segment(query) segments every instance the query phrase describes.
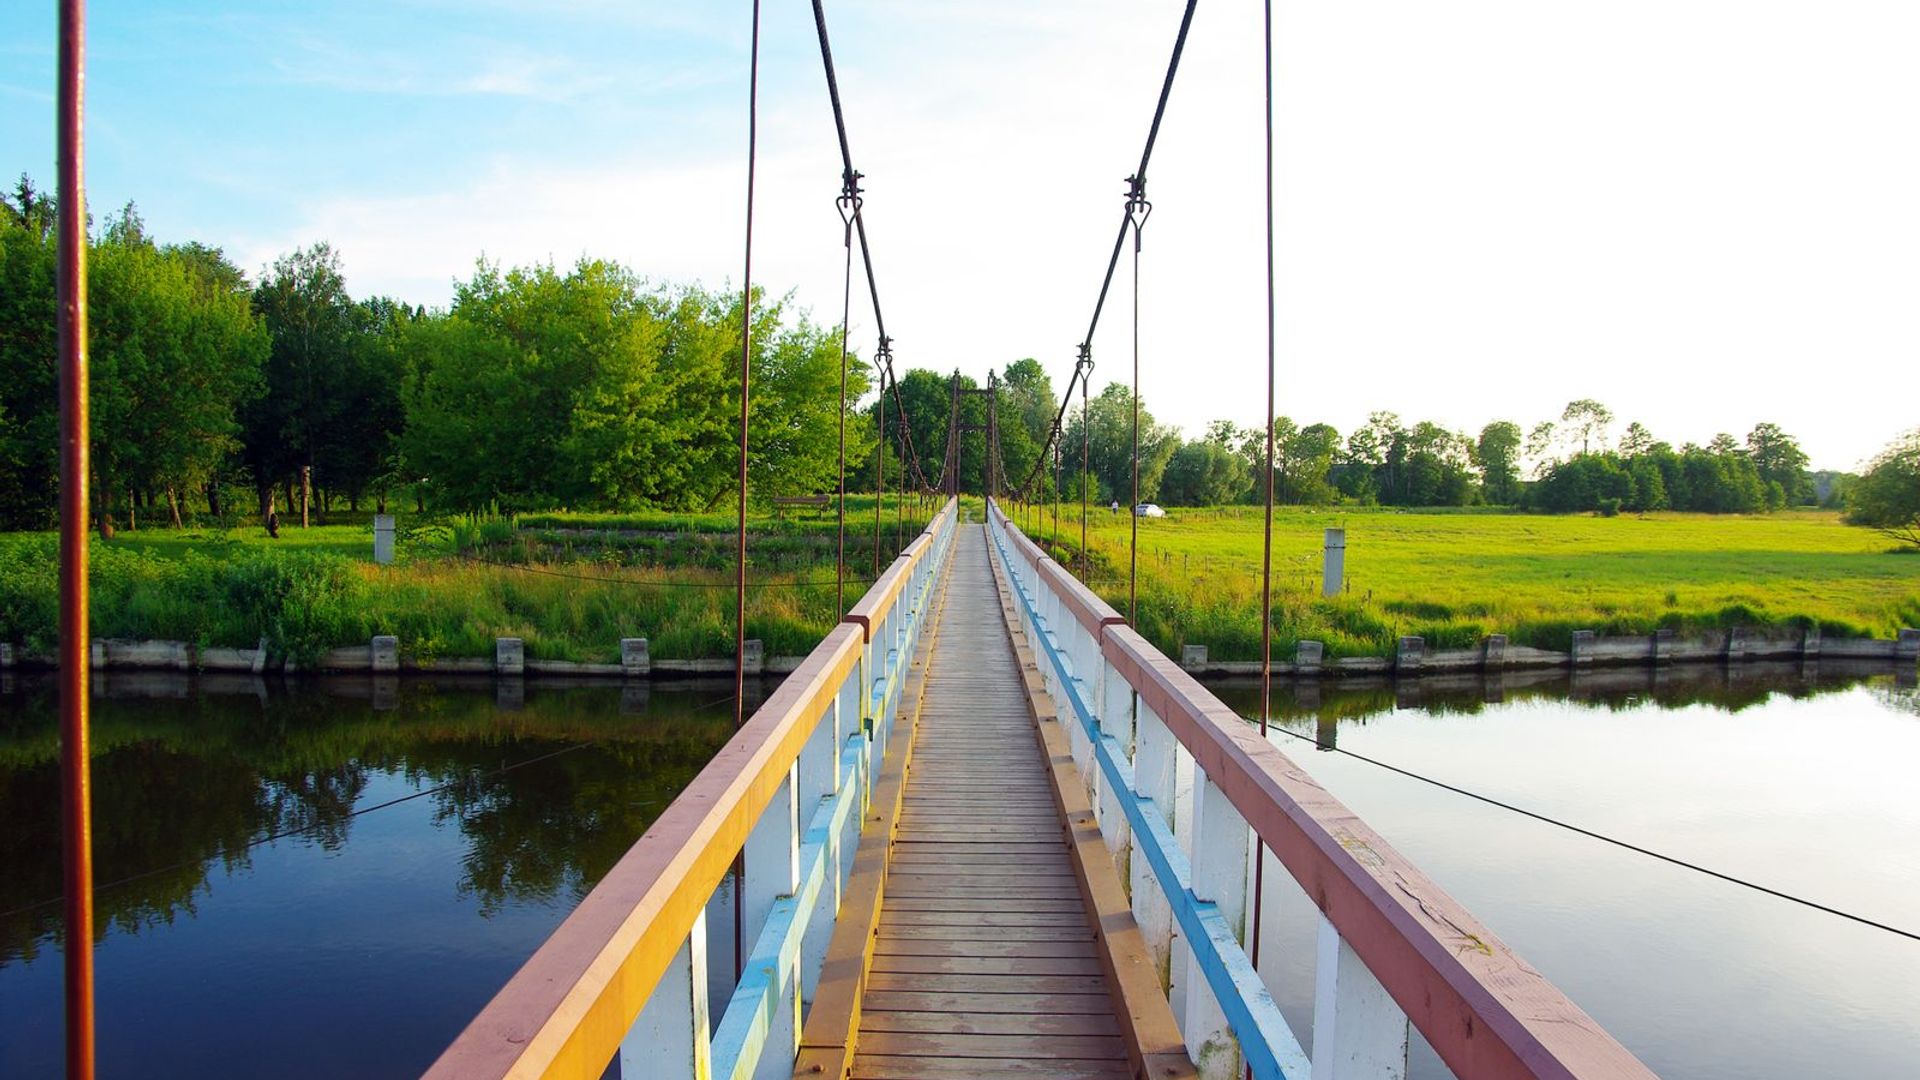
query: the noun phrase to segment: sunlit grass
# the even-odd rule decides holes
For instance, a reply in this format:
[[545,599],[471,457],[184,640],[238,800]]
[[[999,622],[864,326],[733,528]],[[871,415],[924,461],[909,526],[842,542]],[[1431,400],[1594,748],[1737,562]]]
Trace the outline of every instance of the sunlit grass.
[[[1821,511],[1748,516],[1663,514],[1605,519],[1596,517],[1285,509],[1276,513],[1274,531],[1275,647],[1284,658],[1298,639],[1322,640],[1335,655],[1386,654],[1401,634],[1420,634],[1435,648],[1466,647],[1488,633],[1506,633],[1516,644],[1565,649],[1574,629],[1636,634],[1667,626],[1683,632],[1732,625],[1783,627],[1817,622],[1831,636],[1888,636],[1920,616],[1920,559],[1891,553],[1885,539]],[[1172,653],[1185,643],[1207,644],[1216,659],[1256,659],[1262,519],[1256,507],[1180,511],[1139,522],[1139,626],[1151,640]],[[1126,612],[1130,518],[1096,509],[1089,520],[1094,588]],[[1333,525],[1347,529],[1347,592],[1331,600],[1320,599],[1322,533]],[[1069,562],[1078,546],[1078,513],[1062,517],[1058,555]],[[1046,541],[1054,540],[1050,512],[1035,531]]]

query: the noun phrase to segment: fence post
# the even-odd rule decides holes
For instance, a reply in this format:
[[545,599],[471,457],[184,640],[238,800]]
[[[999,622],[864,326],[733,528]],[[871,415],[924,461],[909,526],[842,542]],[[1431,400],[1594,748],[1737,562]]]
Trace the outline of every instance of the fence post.
[[618,1056],[621,1078],[660,1076],[676,1080],[704,1080],[711,1074],[706,914],[704,910],[695,916],[691,933],[662,976],[620,1048]]
[[1324,914],[1319,922],[1313,1024],[1312,1080],[1404,1080],[1408,1067],[1409,1020]]
[[[1143,703],[1139,710],[1133,759],[1133,779],[1136,797],[1149,802],[1141,809],[1148,814],[1158,814],[1170,828],[1172,824],[1176,770],[1175,740],[1162,719]],[[1172,920],[1171,909],[1163,889],[1173,883],[1158,883],[1135,836],[1129,861],[1132,908],[1164,991],[1171,987],[1171,950]]]
[[[1211,902],[1238,939],[1245,942],[1249,839],[1250,835],[1246,822],[1211,778],[1196,774],[1194,788],[1192,890],[1195,901]],[[1187,965],[1185,1012],[1181,1026],[1188,1050],[1202,1077],[1208,1080],[1236,1080],[1241,1074],[1241,1052],[1197,954],[1189,946],[1186,959]]]

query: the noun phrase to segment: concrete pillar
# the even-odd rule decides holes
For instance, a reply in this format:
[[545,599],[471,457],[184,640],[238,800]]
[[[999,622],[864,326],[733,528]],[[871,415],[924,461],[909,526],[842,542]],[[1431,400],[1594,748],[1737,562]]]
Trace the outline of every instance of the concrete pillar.
[[1303,640],[1296,644],[1295,667],[1296,674],[1305,675],[1316,675],[1320,672],[1323,661],[1324,651],[1323,643],[1317,641]]
[[1729,629],[1727,637],[1726,658],[1729,662],[1741,662],[1746,659],[1749,631],[1747,627],[1737,626]]
[[1803,630],[1801,654],[1803,660],[1817,660],[1821,652],[1822,638],[1822,630],[1818,623],[1814,622]]
[[263,635],[259,640],[253,657],[250,670],[255,675],[262,674],[265,670],[268,652],[268,639]]
[[1400,637],[1395,662],[1395,671],[1406,673],[1418,673],[1424,663],[1425,643],[1423,637],[1410,635]]
[[650,656],[648,638],[622,638],[620,644],[620,659],[623,675],[630,677],[642,677],[650,674]]
[[1573,667],[1587,666],[1593,662],[1594,654],[1595,632],[1588,630],[1579,630],[1572,633],[1571,641],[1570,660]]
[[523,639],[515,637],[501,637],[496,639],[496,674],[518,676],[524,674],[524,646]]
[[1673,652],[1676,633],[1672,628],[1660,628],[1653,633],[1652,658],[1654,664],[1661,665],[1670,664],[1673,659]]
[[379,565],[392,565],[395,555],[395,518],[389,514],[377,514],[374,518],[374,561]]
[[1202,670],[1208,666],[1208,647],[1203,644],[1187,644],[1182,646],[1181,664],[1182,668],[1189,671]]
[[1323,555],[1323,597],[1333,597],[1339,595],[1344,589],[1345,576],[1344,567],[1345,541],[1344,528],[1326,528],[1325,533]]
[[1498,671],[1505,669],[1508,638],[1505,634],[1488,635],[1483,644],[1483,670]]
[[743,657],[745,674],[760,674],[764,671],[765,653],[763,641],[756,639],[750,639],[744,642]]
[[377,635],[372,638],[370,644],[371,670],[376,673],[392,673],[399,671],[399,662],[397,637],[393,635]]
[[0,643],[0,669],[10,669],[15,665],[14,647],[11,643]]
[[107,662],[107,642],[103,639],[95,638],[90,641],[90,666],[94,669],[105,669]]
[[1907,665],[1912,665],[1920,660],[1920,629],[1910,628],[1902,628],[1898,633],[1896,640],[1896,659]]

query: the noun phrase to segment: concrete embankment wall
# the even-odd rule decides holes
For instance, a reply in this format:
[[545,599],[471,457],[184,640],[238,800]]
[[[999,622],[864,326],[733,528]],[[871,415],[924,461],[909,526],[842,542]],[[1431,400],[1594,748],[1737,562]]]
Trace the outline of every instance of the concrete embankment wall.
[[[1666,629],[1649,635],[1600,636],[1591,631],[1576,631],[1567,652],[1511,645],[1505,635],[1491,635],[1473,649],[1430,651],[1420,636],[1401,637],[1393,657],[1325,658],[1321,642],[1300,641],[1292,659],[1273,663],[1274,673],[1303,678],[1439,674],[1443,673],[1657,665],[1677,663],[1837,659],[1870,661],[1911,667],[1920,662],[1920,629],[1902,629],[1895,639],[1824,639],[1817,628],[1790,634],[1766,634],[1739,627],[1682,640]],[[1210,660],[1205,645],[1186,645],[1182,651],[1181,666],[1192,673],[1211,675],[1257,675],[1262,667],[1258,662]]]
[[[1569,652],[1510,645],[1505,635],[1492,635],[1470,650],[1429,650],[1418,636],[1401,637],[1393,657],[1326,658],[1321,642],[1300,641],[1292,660],[1274,662],[1274,673],[1301,678],[1342,678],[1609,667],[1679,663],[1838,659],[1911,666],[1920,663],[1920,629],[1902,629],[1896,639],[1823,639],[1817,629],[1787,635],[1736,628],[1682,640],[1667,630],[1648,635],[1601,636],[1589,631],[1574,632]],[[403,657],[396,637],[379,635],[366,644],[331,649],[308,668],[272,656],[264,641],[256,648],[199,647],[185,642],[94,639],[91,666],[104,669],[240,672],[292,671],[477,674],[649,678],[733,674],[734,659],[653,659],[646,638],[621,639],[619,663],[570,662],[527,657],[521,638],[497,638],[494,657]],[[1187,645],[1180,658],[1183,669],[1202,675],[1258,675],[1258,662],[1210,660],[1205,645]],[[760,641],[747,641],[747,674],[784,674],[795,669],[805,657],[766,657]],[[56,666],[51,655],[21,655],[12,645],[0,644],[0,668]]]
[[[330,649],[314,665],[302,667],[272,656],[264,640],[257,648],[201,647],[184,642],[95,638],[92,643],[91,667],[104,669],[258,673],[307,671],[338,672],[535,675],[631,678],[677,678],[691,675],[733,675],[735,659],[652,659],[646,638],[622,639],[619,663],[594,663],[527,658],[521,638],[497,638],[494,657],[404,657],[394,636],[377,636],[367,644]],[[746,670],[748,674],[784,674],[796,669],[805,657],[767,657],[759,640],[746,642]],[[0,668],[51,668],[58,665],[52,655],[20,654],[12,645],[0,644]]]

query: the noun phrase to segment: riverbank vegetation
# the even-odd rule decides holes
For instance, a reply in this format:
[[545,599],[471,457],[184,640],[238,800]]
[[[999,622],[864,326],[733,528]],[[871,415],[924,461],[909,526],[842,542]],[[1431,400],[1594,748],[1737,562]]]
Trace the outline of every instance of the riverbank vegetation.
[[[1275,515],[1275,655],[1288,659],[1298,639],[1322,640],[1333,655],[1390,655],[1399,635],[1421,635],[1431,648],[1467,648],[1491,633],[1505,633],[1514,644],[1565,650],[1574,630],[1641,634],[1663,627],[1686,633],[1735,626],[1782,629],[1818,624],[1828,636],[1890,636],[1901,627],[1920,626],[1920,577],[1911,558],[1890,552],[1883,538],[1843,524],[1838,513],[1812,510],[1763,515],[1646,514],[1615,518],[1477,513],[1414,513],[1372,509],[1320,511],[1289,508]],[[1249,660],[1259,657],[1259,585],[1262,525],[1257,507],[1173,510],[1167,518],[1140,520],[1138,624],[1143,634],[1172,656],[1188,643],[1207,645],[1214,659]],[[1129,518],[1096,508],[1090,521],[1090,582],[1123,615],[1128,609]],[[1323,531],[1335,525],[1346,529],[1346,590],[1334,599],[1320,597]],[[1064,564],[1076,565],[1079,535],[1076,507],[1064,515],[1056,541],[1049,507],[1033,530]]]

